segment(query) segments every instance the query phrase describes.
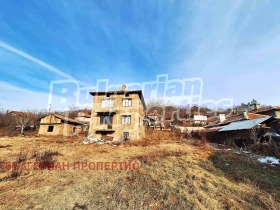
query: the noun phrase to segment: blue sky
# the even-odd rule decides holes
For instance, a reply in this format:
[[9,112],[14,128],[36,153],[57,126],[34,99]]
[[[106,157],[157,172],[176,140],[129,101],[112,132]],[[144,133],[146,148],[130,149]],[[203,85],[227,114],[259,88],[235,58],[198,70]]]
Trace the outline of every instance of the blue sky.
[[0,0],[0,108],[7,109],[17,109],[46,108],[48,104],[48,97],[50,82],[58,80],[75,79],[81,86],[94,86],[97,79],[109,79],[110,83],[115,84],[152,81],[160,74],[166,74],[175,79],[198,77],[203,80],[203,99],[219,100],[221,98],[232,98],[235,104],[249,101],[254,98],[265,104],[279,105],[280,87],[279,79],[280,57],[280,1],[259,0],[235,1],[199,1],[177,0],[145,1],[139,0],[125,1],[117,0],[63,1],[59,0],[25,1],[11,1]]

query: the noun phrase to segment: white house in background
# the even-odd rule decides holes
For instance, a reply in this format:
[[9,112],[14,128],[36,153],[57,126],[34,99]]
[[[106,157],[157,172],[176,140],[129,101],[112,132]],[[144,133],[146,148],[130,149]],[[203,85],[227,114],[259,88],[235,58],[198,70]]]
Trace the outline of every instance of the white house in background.
[[207,116],[198,112],[196,112],[190,117],[193,118],[193,123],[196,125],[206,125],[207,123]]
[[75,119],[86,124],[90,124],[91,116],[92,115],[90,115],[85,111],[82,111],[78,112],[78,115]]

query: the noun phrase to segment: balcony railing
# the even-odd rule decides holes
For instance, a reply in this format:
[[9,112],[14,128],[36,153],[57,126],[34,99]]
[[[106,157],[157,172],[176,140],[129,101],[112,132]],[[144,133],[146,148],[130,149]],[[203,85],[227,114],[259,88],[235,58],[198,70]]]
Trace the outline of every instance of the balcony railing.
[[112,125],[108,124],[104,124],[102,125],[96,126],[95,130],[102,131],[102,130],[107,131],[109,130],[112,131],[114,130]]

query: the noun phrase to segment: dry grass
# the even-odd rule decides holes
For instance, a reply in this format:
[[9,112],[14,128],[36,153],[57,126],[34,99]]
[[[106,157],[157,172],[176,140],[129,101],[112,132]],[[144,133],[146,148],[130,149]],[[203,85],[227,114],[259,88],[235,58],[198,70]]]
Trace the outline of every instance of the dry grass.
[[[161,133],[157,135],[153,132],[154,137],[149,136],[143,140],[120,146],[102,145],[83,145],[77,141],[68,141],[45,137],[27,138],[17,138],[0,141],[0,158],[1,162],[16,160],[20,151],[24,151],[28,160],[44,160],[62,162],[88,161],[105,162],[137,161],[141,164],[138,171],[114,170],[68,170],[64,171],[54,170],[23,171],[17,178],[0,182],[0,209],[279,209],[279,197],[275,194],[256,186],[255,182],[248,180],[241,181],[233,179],[212,159],[215,152],[200,145],[195,146],[184,142],[174,134]],[[1,170],[0,177],[7,177],[7,172]]]
[[274,166],[260,164],[256,159],[244,158],[244,156],[237,154],[233,152],[224,151],[220,151],[212,154],[209,158],[213,163],[216,168],[217,168],[230,179],[236,182],[249,182],[254,185],[263,190],[273,195],[280,201],[280,167],[272,167]]
[[130,141],[126,143],[129,145],[138,146],[147,147],[145,146],[158,145],[164,143],[164,144],[169,143],[179,143],[183,142],[183,140],[182,135],[178,133],[172,132],[165,130],[147,130],[146,133],[146,137],[142,139],[134,141]]
[[252,151],[255,151],[257,153],[262,154],[260,155],[273,156],[279,158],[280,158],[280,146],[275,142],[271,139],[268,142],[264,143],[260,143],[259,141],[255,143],[251,146]]

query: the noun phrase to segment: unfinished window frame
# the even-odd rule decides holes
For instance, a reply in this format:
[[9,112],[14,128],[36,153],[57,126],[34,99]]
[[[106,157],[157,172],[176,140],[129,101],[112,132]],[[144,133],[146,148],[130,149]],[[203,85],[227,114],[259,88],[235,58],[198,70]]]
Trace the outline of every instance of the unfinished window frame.
[[[99,116],[100,120],[99,118],[100,122],[99,120],[100,125],[112,125],[113,123],[113,116],[109,115],[101,115]],[[104,119],[106,118],[110,120],[108,120]],[[103,121],[102,119],[103,117]]]
[[53,132],[54,130],[54,126],[53,125],[49,125],[47,131],[49,133]]
[[124,131],[123,133],[123,137],[126,138],[130,137],[129,136],[129,132],[128,131]]

